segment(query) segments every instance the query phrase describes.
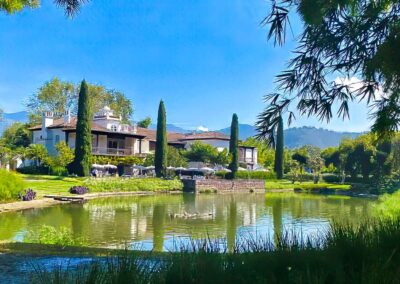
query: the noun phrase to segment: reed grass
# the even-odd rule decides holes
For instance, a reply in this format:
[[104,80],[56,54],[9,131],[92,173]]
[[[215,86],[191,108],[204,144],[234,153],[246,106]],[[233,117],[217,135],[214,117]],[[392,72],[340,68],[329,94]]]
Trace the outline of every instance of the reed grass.
[[312,238],[303,239],[298,235],[288,232],[274,238],[244,237],[237,240],[233,248],[228,248],[226,239],[210,239],[194,240],[181,246],[179,253],[151,254],[145,256],[136,252],[126,251],[123,255],[97,259],[85,265],[75,267],[48,269],[36,268],[30,279],[31,283],[398,283],[400,270],[400,219],[371,220],[356,226],[352,225],[333,224],[329,233],[317,235]]

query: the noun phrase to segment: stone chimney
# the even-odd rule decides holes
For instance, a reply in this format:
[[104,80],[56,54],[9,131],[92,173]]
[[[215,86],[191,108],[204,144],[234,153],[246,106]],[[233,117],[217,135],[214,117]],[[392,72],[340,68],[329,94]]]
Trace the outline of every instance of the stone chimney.
[[53,124],[54,120],[54,113],[50,111],[45,111],[47,112],[43,112],[42,117],[42,139],[46,140],[47,138],[47,127],[48,127]]
[[63,117],[64,119],[64,124],[69,124],[71,121],[71,115],[70,110],[66,110],[64,113]]
[[135,133],[136,135],[137,131],[137,123],[134,122],[132,125],[132,129],[133,133]]

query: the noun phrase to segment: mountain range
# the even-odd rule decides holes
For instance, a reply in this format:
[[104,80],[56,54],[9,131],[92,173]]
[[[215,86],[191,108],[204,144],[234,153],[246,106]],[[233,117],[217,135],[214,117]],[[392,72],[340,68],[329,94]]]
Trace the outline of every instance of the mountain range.
[[[354,138],[363,133],[355,132],[340,132],[319,128],[304,126],[302,127],[295,127],[284,130],[285,146],[289,148],[294,148],[306,145],[313,145],[321,148],[325,148],[333,146],[338,146],[341,140],[347,137]],[[11,113],[4,113],[2,122],[0,120],[0,134],[9,126],[14,122],[22,122],[24,123],[28,121],[28,114],[25,110],[21,112]],[[239,124],[239,139],[244,140],[255,135],[256,131],[254,126],[247,124]],[[167,131],[181,133],[188,133],[193,131],[191,130],[185,129],[172,124],[167,124]],[[226,127],[215,131],[221,132],[227,135],[230,135],[230,127]],[[150,128],[155,130],[156,125],[152,124]]]

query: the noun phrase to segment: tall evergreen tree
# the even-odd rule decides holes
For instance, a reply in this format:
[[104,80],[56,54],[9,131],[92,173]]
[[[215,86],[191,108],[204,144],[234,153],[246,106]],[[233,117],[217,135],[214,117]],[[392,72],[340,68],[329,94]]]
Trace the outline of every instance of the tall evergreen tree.
[[278,122],[277,133],[275,155],[275,160],[274,169],[277,175],[278,180],[283,178],[283,170],[284,160],[283,162],[284,156],[284,139],[283,120],[281,115]]
[[90,173],[90,161],[92,150],[91,122],[91,116],[89,104],[89,98],[87,82],[84,79],[81,84],[79,95],[76,134],[75,159],[74,158],[73,169],[74,173],[80,176],[88,176]]
[[239,164],[238,145],[239,133],[238,118],[237,114],[233,114],[231,126],[230,142],[229,147],[229,151],[231,155],[231,162],[229,166],[229,167],[232,172],[231,174],[232,178],[235,178],[238,170]]
[[158,112],[157,127],[156,139],[155,160],[155,169],[157,177],[165,177],[167,164],[167,144],[166,121],[166,113],[164,104],[161,99],[159,106]]

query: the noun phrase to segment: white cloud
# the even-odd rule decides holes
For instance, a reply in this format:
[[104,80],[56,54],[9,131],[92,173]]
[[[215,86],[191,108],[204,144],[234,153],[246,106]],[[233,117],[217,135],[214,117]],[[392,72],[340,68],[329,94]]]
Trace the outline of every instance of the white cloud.
[[199,125],[201,126],[196,127],[197,132],[198,131],[202,131],[206,132],[210,130],[206,127]]

